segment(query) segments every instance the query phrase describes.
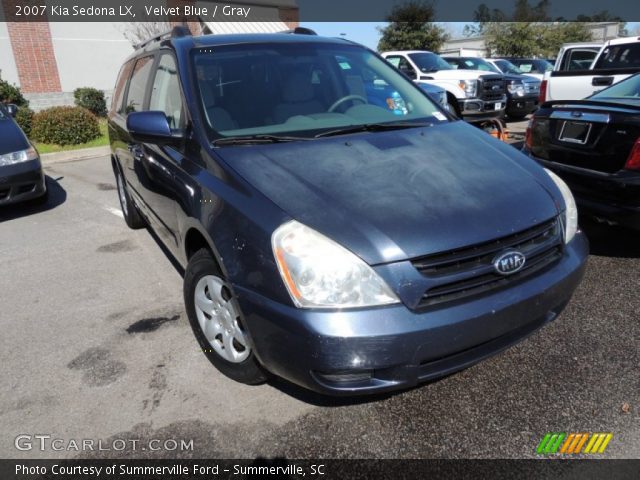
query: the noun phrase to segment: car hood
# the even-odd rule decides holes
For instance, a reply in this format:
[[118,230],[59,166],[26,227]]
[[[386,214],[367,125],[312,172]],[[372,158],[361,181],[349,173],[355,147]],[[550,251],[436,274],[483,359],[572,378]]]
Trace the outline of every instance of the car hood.
[[29,148],[29,143],[23,132],[11,118],[5,117],[0,119],[0,143],[0,155],[3,154],[15,152]]
[[441,70],[434,72],[420,72],[419,80],[437,79],[442,80],[462,80],[477,79],[483,75],[502,75],[500,74],[495,74],[491,72],[487,72],[474,70],[454,69],[448,70]]
[[370,264],[388,263],[484,242],[522,230],[559,214],[544,172],[527,157],[476,128],[460,121],[429,127],[378,133],[366,133],[307,141],[247,147],[228,147],[217,150],[227,163],[290,216],[340,243]]

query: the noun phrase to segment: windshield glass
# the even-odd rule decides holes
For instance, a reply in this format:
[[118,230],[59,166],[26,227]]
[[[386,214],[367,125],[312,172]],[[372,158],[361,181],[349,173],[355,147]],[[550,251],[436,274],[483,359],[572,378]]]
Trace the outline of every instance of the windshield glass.
[[201,112],[213,138],[285,134],[290,137],[313,137],[320,132],[376,123],[446,121],[446,117],[424,93],[389,64],[365,48],[357,46],[314,43],[272,43],[260,45],[234,45],[195,49],[192,57],[200,99]]
[[408,55],[423,73],[435,72],[441,70],[450,70],[453,68],[446,61],[436,54],[428,52],[422,52],[418,53],[412,53]]
[[5,118],[5,108],[3,104],[1,102],[0,104],[0,120]]
[[471,70],[475,70],[488,71],[495,73],[502,73],[498,68],[481,58],[447,58],[446,60],[449,64],[455,68]]
[[503,73],[516,74],[522,74],[523,72],[516,66],[507,60],[496,60],[495,62]]
[[595,94],[590,97],[592,99],[608,100],[613,99],[636,100],[640,99],[640,75],[636,75]]

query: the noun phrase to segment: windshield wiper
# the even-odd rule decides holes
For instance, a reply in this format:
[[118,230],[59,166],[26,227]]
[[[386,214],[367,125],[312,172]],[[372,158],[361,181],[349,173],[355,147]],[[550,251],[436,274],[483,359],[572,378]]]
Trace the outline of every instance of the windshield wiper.
[[276,143],[312,140],[311,138],[288,136],[281,136],[275,135],[261,134],[259,135],[246,136],[226,137],[217,139],[211,142],[213,145],[218,146],[242,145]]
[[397,123],[374,123],[355,126],[349,126],[319,133],[314,137],[316,138],[327,137],[348,134],[362,132],[371,132],[393,130],[413,128],[424,127],[428,127],[434,125],[430,123],[395,122]]

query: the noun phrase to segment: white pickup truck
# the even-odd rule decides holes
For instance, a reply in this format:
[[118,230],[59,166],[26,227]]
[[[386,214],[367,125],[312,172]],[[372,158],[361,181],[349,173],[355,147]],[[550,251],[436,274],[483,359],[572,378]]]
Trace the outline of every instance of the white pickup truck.
[[[620,38],[608,41],[603,44],[591,65],[585,69],[554,70],[546,73],[541,86],[540,95],[540,102],[558,100],[573,100],[582,99],[591,95],[640,71],[640,37],[630,37],[628,38]],[[564,56],[564,51],[559,56]]]
[[502,75],[484,71],[455,69],[437,54],[426,51],[390,51],[381,54],[387,61],[418,83],[424,83],[438,86],[446,90],[450,110],[466,121],[473,123],[504,116],[507,101],[505,80]]

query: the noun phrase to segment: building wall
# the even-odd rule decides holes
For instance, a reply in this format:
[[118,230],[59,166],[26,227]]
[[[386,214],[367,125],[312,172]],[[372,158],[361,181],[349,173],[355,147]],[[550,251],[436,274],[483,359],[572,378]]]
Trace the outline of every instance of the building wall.
[[127,25],[123,23],[93,22],[52,22],[50,25],[53,48],[58,67],[61,88],[62,92],[71,92],[77,88],[88,86],[103,90],[112,90],[115,83],[117,75],[124,59],[133,52],[133,48],[122,32]]
[[19,85],[19,78],[14,56],[9,37],[9,34],[6,22],[0,22],[0,78],[14,84]]

